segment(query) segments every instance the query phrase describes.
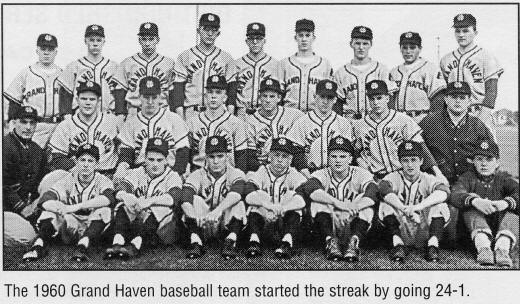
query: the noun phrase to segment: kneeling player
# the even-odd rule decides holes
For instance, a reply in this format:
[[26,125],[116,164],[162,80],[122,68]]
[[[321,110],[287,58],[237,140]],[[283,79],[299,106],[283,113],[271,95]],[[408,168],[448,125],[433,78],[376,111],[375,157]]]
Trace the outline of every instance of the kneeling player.
[[106,177],[95,170],[99,161],[99,151],[97,147],[87,143],[78,148],[76,154],[77,173],[68,173],[69,176],[61,179],[42,195],[39,204],[43,211],[38,220],[38,236],[31,249],[22,257],[25,262],[39,259],[46,254],[48,242],[59,234],[63,242],[67,244],[77,242],[77,247],[71,259],[78,261],[84,261],[88,259],[87,249],[92,241],[99,240],[106,226],[111,221],[111,210],[109,206],[113,205],[115,201],[113,183]]
[[306,206],[302,196],[296,194],[295,190],[307,181],[305,177],[290,165],[295,151],[295,145],[289,140],[284,137],[273,139],[268,157],[269,164],[261,166],[256,172],[248,173],[248,181],[246,185],[246,203],[250,206],[248,212],[248,223],[250,235],[248,248],[246,255],[250,257],[261,255],[260,236],[264,231],[266,235],[274,235],[275,230],[280,229],[283,235],[280,247],[275,251],[275,255],[280,258],[290,258],[292,254],[293,238],[297,233],[301,217],[301,209]]
[[185,214],[185,223],[190,233],[190,240],[191,244],[187,254],[187,258],[197,258],[204,254],[203,240],[214,237],[218,237],[225,229],[230,232],[225,239],[222,255],[225,259],[235,258],[237,254],[236,242],[237,236],[245,223],[246,218],[245,211],[245,206],[242,200],[242,195],[245,184],[243,172],[229,165],[228,159],[230,151],[225,136],[209,136],[205,145],[206,162],[205,166],[196,170],[189,175],[182,190],[181,200],[183,210]]
[[[303,187],[305,193],[311,200],[311,214],[317,229],[326,242],[326,257],[330,260],[337,260],[342,258],[350,262],[359,261],[359,243],[366,235],[374,214],[372,207],[377,200],[378,187],[373,180],[373,176],[365,169],[350,165],[355,151],[349,139],[339,136],[330,141],[328,147],[328,167],[314,172]],[[349,244],[343,255],[340,248],[339,239],[343,242]]]
[[168,166],[168,142],[160,138],[152,138],[148,141],[145,151],[144,165],[138,168],[130,170],[127,176],[118,184],[116,197],[119,202],[115,209],[113,246],[107,249],[105,253],[105,259],[120,258],[126,259],[138,256],[143,247],[153,247],[160,241],[165,244],[172,244],[178,239],[177,226],[178,207],[182,182],[180,176]]
[[429,261],[437,261],[439,257],[438,245],[443,233],[443,229],[449,220],[450,214],[448,207],[445,202],[450,192],[449,186],[438,177],[419,171],[423,161],[421,144],[413,141],[405,141],[398,146],[398,157],[403,169],[389,174],[379,183],[381,197],[384,199],[379,208],[379,217],[392,237],[393,247],[390,258],[394,261],[402,262],[406,256],[405,246],[423,247],[427,244],[425,259]]

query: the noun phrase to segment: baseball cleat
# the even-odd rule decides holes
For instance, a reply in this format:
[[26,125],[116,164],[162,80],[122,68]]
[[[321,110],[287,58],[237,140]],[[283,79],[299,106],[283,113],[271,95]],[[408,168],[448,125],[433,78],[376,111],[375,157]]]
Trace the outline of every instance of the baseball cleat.
[[255,241],[251,241],[249,244],[249,246],[246,252],[246,256],[250,258],[256,257],[261,255],[262,254],[261,247],[259,243]]
[[337,238],[333,237],[327,241],[326,246],[326,256],[327,260],[337,261],[341,259],[342,255]]
[[406,254],[405,250],[405,246],[401,244],[398,245],[393,247],[391,251],[390,259],[395,262],[404,262],[404,261]]
[[187,253],[186,256],[187,258],[191,259],[195,259],[201,257],[204,253],[204,251],[203,246],[197,243],[191,243]]
[[497,266],[504,267],[511,267],[513,266],[513,262],[509,252],[508,250],[500,249],[495,249],[495,259]]
[[348,262],[355,262],[359,261],[359,256],[360,252],[359,247],[359,239],[356,237],[352,237],[349,243],[348,247],[343,256],[343,259]]
[[222,255],[226,260],[233,259],[237,257],[237,252],[236,243],[235,241],[230,239],[226,239],[224,243],[224,245],[222,249]]
[[119,245],[120,244],[116,244],[111,247],[110,247],[105,250],[104,259],[112,259],[119,258],[123,246]]
[[88,260],[87,248],[86,247],[82,245],[78,245],[75,249],[73,254],[71,258],[72,261],[81,262]]
[[494,265],[494,256],[493,252],[490,247],[484,247],[479,249],[478,251],[477,258],[477,262],[481,265]]
[[122,259],[127,259],[134,258],[138,256],[139,256],[140,251],[135,246],[133,243],[130,243],[122,247],[120,252],[119,255]]
[[426,251],[426,255],[425,258],[427,261],[436,262],[439,260],[439,248],[435,246],[428,246]]
[[284,259],[290,259],[292,256],[292,249],[291,245],[287,242],[282,242],[281,246],[275,250],[275,255],[277,258]]
[[33,246],[30,250],[23,255],[22,260],[24,262],[29,262],[38,260],[45,256],[47,254],[47,250],[43,247],[38,245],[37,246]]

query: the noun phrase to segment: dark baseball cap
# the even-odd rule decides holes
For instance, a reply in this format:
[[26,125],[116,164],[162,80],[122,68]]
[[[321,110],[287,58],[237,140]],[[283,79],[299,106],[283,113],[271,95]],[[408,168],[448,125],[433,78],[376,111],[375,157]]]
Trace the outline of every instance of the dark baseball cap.
[[217,29],[220,28],[220,19],[218,15],[211,13],[204,13],[206,14],[202,14],[199,20],[199,26],[207,26],[217,28]]
[[422,39],[420,35],[418,33],[409,31],[402,34],[401,33],[399,45],[400,44],[401,45],[407,44],[411,44],[416,45],[420,47],[422,46]]
[[283,92],[281,88],[280,82],[275,79],[269,78],[265,78],[267,79],[262,80],[260,84],[260,87],[259,92],[268,91],[272,91],[282,94]]
[[471,89],[468,83],[466,82],[451,82],[447,84],[446,90],[446,94],[449,95],[455,95],[459,94],[466,95],[471,95]]
[[40,47],[49,47],[56,48],[58,45],[57,39],[54,35],[45,33],[39,35],[37,41],[37,46]]
[[316,94],[320,96],[324,96],[335,97],[337,96],[337,90],[338,86],[337,85],[334,81],[327,79],[323,80],[321,80],[317,83],[316,88]]
[[145,152],[157,152],[167,157],[169,152],[169,147],[168,142],[162,139],[162,138],[155,137],[149,139],[146,146]]
[[37,110],[30,106],[20,106],[16,112],[15,111],[14,119],[19,119],[30,118],[35,120],[38,121],[39,119],[38,115]]
[[398,157],[399,159],[406,156],[412,156],[423,157],[422,148],[421,144],[417,142],[411,141],[403,141],[398,147],[398,152],[397,150]]
[[138,34],[140,36],[159,36],[158,28],[157,24],[151,22],[148,22],[141,24]]
[[95,161],[99,161],[100,155],[99,149],[95,145],[87,143],[78,147],[78,148],[75,154],[76,158],[78,158],[84,154],[88,154],[92,156],[97,160]]
[[79,96],[80,93],[87,92],[91,92],[95,93],[98,97],[101,96],[101,86],[98,84],[94,82],[90,81],[86,81],[84,82],[80,82],[77,88],[76,89],[76,94]]
[[351,32],[351,37],[352,39],[357,38],[371,40],[373,39],[373,34],[371,29],[365,26],[355,26]]
[[479,140],[475,145],[472,155],[473,158],[478,155],[480,155],[492,157],[499,158],[499,148],[497,144],[494,141],[490,140]]
[[315,25],[313,21],[308,19],[299,19],[301,20],[297,20],[295,26],[295,32],[305,31],[314,32],[315,30]]
[[248,24],[246,31],[246,36],[260,36],[265,37],[266,31],[265,26],[264,24],[255,22],[256,23],[252,23]]
[[456,28],[467,27],[472,26],[476,26],[476,19],[473,15],[469,14],[459,14],[453,18],[453,27]]
[[86,27],[85,34],[85,39],[86,37],[95,36],[99,36],[104,38],[105,37],[104,28],[100,25],[94,24]]
[[337,136],[329,141],[328,147],[328,151],[329,153],[332,151],[337,150],[341,150],[349,153],[352,155],[354,154],[355,150],[351,142],[351,141],[346,138],[341,136]]
[[367,96],[380,95],[378,94],[388,95],[388,90],[386,82],[382,80],[373,80],[366,84],[366,94]]
[[271,144],[270,151],[280,151],[285,152],[292,155],[295,153],[295,148],[294,143],[290,140],[284,137],[278,137],[280,138],[275,138],[273,139]]
[[221,75],[213,75],[209,77],[208,78],[206,84],[206,89],[227,89],[228,86],[225,77]]
[[139,83],[139,94],[142,95],[146,96],[155,95],[159,95],[161,92],[161,87],[160,80],[157,78],[152,76],[148,76],[143,78],[142,78]]
[[211,136],[207,138],[205,146],[205,153],[208,155],[214,153],[228,153],[229,151],[228,147],[228,143],[225,137],[216,135],[215,136]]

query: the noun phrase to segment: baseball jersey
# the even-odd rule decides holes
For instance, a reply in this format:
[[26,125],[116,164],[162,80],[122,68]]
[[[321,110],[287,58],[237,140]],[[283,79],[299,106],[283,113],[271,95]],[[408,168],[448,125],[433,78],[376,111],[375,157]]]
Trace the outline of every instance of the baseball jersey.
[[170,189],[175,187],[182,188],[182,181],[178,173],[167,167],[162,174],[154,178],[150,177],[143,166],[140,167],[130,170],[123,182],[130,187],[130,193],[134,195],[138,198],[147,198],[160,196],[169,193]]
[[48,118],[59,115],[59,87],[57,79],[62,71],[61,68],[54,64],[47,68],[38,63],[35,63],[22,70],[11,83],[7,89],[3,94],[8,99],[23,105],[31,106],[37,110],[38,116]]
[[390,80],[395,82],[398,88],[398,92],[396,100],[397,111],[421,111],[430,109],[430,100],[440,91],[446,88],[446,83],[439,68],[435,65],[419,57],[415,62],[409,65],[401,64],[390,71]]
[[279,106],[276,115],[270,119],[263,116],[257,110],[253,115],[248,115],[246,119],[247,125],[247,131],[248,149],[256,150],[256,155],[260,164],[267,164],[267,156],[270,150],[272,139],[286,135],[293,125],[296,119],[304,115],[304,113],[296,109]]
[[479,46],[475,45],[474,47],[463,54],[456,50],[446,55],[441,59],[440,68],[447,83],[458,81],[468,83],[472,91],[471,100],[471,104],[481,104],[485,96],[485,81],[492,79],[498,79],[504,71],[497,61],[495,57]]
[[416,205],[422,202],[423,199],[429,196],[432,192],[436,190],[438,186],[443,185],[442,181],[437,178],[436,176],[428,174],[424,172],[420,172],[419,178],[413,182],[407,180],[401,170],[396,172],[393,172],[384,177],[383,180],[388,182],[391,186],[392,192],[396,194],[401,202],[406,206]]
[[314,60],[308,63],[303,63],[295,54],[280,61],[278,74],[282,87],[286,90],[285,101],[285,106],[295,108],[307,112],[314,109],[314,97],[316,89],[316,85],[319,81],[332,78],[333,71],[330,63],[327,59],[320,56],[314,56]]
[[94,178],[90,184],[85,187],[82,186],[78,179],[77,174],[70,173],[66,176],[62,178],[49,189],[49,190],[57,196],[58,200],[63,203],[69,205],[73,205],[81,203],[94,198],[102,194],[107,190],[113,190],[114,186],[111,180],[105,176],[97,172],[96,171]]
[[63,154],[69,156],[74,155],[79,146],[88,143],[98,147],[100,154],[99,170],[106,170],[115,168],[118,158],[116,147],[116,140],[118,133],[118,121],[115,115],[99,112],[96,119],[89,125],[83,122],[77,113],[71,117],[59,123],[50,139],[49,145],[51,152]]
[[123,146],[134,149],[135,153],[135,164],[140,164],[144,162],[145,151],[147,144],[149,138],[160,138],[168,142],[170,150],[176,150],[183,147],[189,147],[188,129],[185,123],[179,115],[170,111],[166,108],[161,108],[153,117],[147,118],[139,111],[137,115],[129,117],[122,126],[118,137]]
[[[192,145],[191,147],[193,155],[193,164],[203,168],[205,161],[205,150],[206,140],[208,137],[217,135],[225,137],[228,143],[228,149],[232,154],[236,151],[247,149],[247,135],[245,122],[227,111],[224,111],[223,115],[213,120],[207,117],[206,113],[202,112],[188,119],[187,122],[188,127],[191,133]],[[230,157],[231,165],[234,166],[234,157]]]
[[257,61],[255,61],[247,54],[237,60],[228,68],[226,77],[228,81],[235,81],[238,83],[237,92],[237,100],[236,104],[237,108],[257,109],[258,105],[258,92],[261,81],[267,78],[278,79],[278,61],[272,57],[266,54],[262,58]]
[[337,199],[344,202],[347,201],[351,202],[355,199],[363,195],[367,187],[370,183],[374,183],[372,174],[363,168],[355,166],[349,166],[348,173],[346,177],[342,180],[337,180],[332,174],[331,168],[324,168],[312,173],[312,177],[320,181],[323,186],[325,191],[332,196]]
[[270,170],[268,166],[260,166],[256,172],[251,172],[246,176],[246,180],[254,184],[258,189],[266,192],[270,195],[272,199],[271,203],[280,203],[284,200],[290,198],[295,192],[296,188],[306,182],[305,176],[292,167],[289,167],[287,171],[283,175],[276,177]]
[[369,170],[374,173],[381,171],[392,172],[401,168],[397,153],[399,144],[405,140],[410,140],[423,143],[422,130],[416,122],[410,117],[404,113],[393,110],[389,110],[388,115],[379,122],[374,121],[368,114],[361,120],[353,122],[354,130],[354,136],[356,139],[356,147],[362,148],[361,156],[366,161],[369,166]]
[[360,66],[354,65],[350,62],[337,69],[334,74],[334,80],[338,86],[338,98],[346,101],[346,102],[343,108],[344,114],[354,114],[359,113],[363,115],[369,111],[368,99],[366,97],[366,84],[374,80],[382,80],[386,82],[390,94],[396,90],[396,84],[389,80],[389,73],[387,67],[377,61],[373,60],[365,66]]
[[234,183],[245,179],[245,174],[240,170],[227,165],[226,172],[218,178],[216,178],[204,167],[198,169],[191,173],[186,180],[184,186],[192,188],[197,196],[202,197],[212,211],[223,199],[224,199]]
[[198,105],[201,106],[205,105],[204,96],[205,83],[209,76],[218,75],[227,76],[228,65],[232,64],[233,60],[231,55],[217,47],[207,54],[200,50],[197,45],[183,52],[178,56],[177,63],[175,70],[176,75],[175,82],[186,82],[185,91],[185,99],[184,106],[186,107]]
[[328,153],[327,149],[329,141],[337,136],[341,136],[353,141],[352,132],[353,131],[351,121],[333,112],[325,119],[320,118],[313,110],[296,120],[286,136],[296,144],[304,147],[307,155],[308,169],[318,169],[326,167],[328,160]]
[[125,59],[121,62],[113,78],[117,84],[117,88],[121,88],[127,91],[126,95],[126,99],[131,106],[139,108],[141,107],[141,102],[139,99],[139,83],[141,79],[147,76],[152,76],[160,79],[161,87],[160,104],[164,106],[168,104],[169,91],[171,90],[175,76],[174,68],[175,64],[174,60],[168,57],[157,54],[151,59],[146,59],[141,53],[136,53],[136,54]]
[[[117,62],[104,57],[96,64],[90,61],[86,57],[82,57],[68,64],[58,78],[58,82],[60,86],[76,97],[76,89],[79,85],[80,82],[91,81],[97,83],[101,86],[102,91],[100,109],[104,112],[108,110],[114,110],[114,100],[111,91],[115,88],[116,84],[113,79],[118,67]],[[76,98],[73,98],[73,109],[77,108],[77,102]]]

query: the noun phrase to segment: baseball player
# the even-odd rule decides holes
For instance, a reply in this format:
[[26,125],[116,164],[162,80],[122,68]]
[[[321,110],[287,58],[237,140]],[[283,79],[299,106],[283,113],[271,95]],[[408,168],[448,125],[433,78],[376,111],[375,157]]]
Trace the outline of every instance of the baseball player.
[[[220,34],[220,19],[218,15],[211,13],[205,13],[200,18],[197,32],[200,38],[200,42],[195,46],[182,52],[178,57],[175,71],[176,75],[174,90],[174,108],[176,112],[187,120],[206,108],[207,102],[204,88],[206,79],[212,75],[220,75],[225,76],[229,67],[233,62],[232,56],[227,52],[215,46],[215,42]],[[227,109],[233,114],[234,108],[231,104]]]
[[[451,203],[462,211],[465,224],[471,233],[471,236],[477,251],[477,262],[483,265],[491,265],[495,264],[499,266],[512,267],[513,263],[510,253],[518,254],[518,248],[517,244],[519,233],[519,182],[505,172],[499,171],[499,147],[491,140],[476,141],[472,158],[474,169],[462,174],[452,189]],[[495,250],[490,247],[493,241]]]
[[260,83],[259,96],[259,110],[247,117],[247,129],[248,149],[252,155],[248,159],[248,171],[256,171],[260,165],[265,165],[268,161],[267,157],[270,150],[272,139],[286,135],[289,130],[293,126],[296,119],[304,115],[301,111],[293,108],[285,107],[279,105],[283,94],[279,81],[269,78],[264,80]]
[[280,258],[291,258],[294,239],[298,232],[302,211],[305,206],[304,198],[296,193],[296,189],[306,182],[306,178],[294,168],[290,166],[295,149],[294,144],[289,140],[283,137],[273,138],[269,153],[270,163],[262,166],[255,172],[250,172],[247,177],[246,189],[244,194],[248,209],[249,245],[245,256],[254,257],[262,254],[260,235],[273,237],[277,233],[282,233],[280,245],[275,251],[275,255]]
[[349,62],[337,69],[334,74],[334,79],[338,85],[338,103],[335,107],[335,111],[348,118],[361,119],[369,111],[369,107],[365,89],[367,83],[373,80],[381,80],[385,81],[390,89],[390,94],[396,90],[394,82],[389,81],[389,73],[387,67],[369,56],[369,51],[373,44],[373,37],[372,30],[365,26],[355,26],[351,32],[350,46],[353,51],[353,59]]
[[[351,121],[335,113],[332,108],[336,101],[337,84],[330,80],[321,80],[316,86],[316,93],[314,97],[316,106],[314,110],[310,111],[300,118],[296,119],[286,136],[296,144],[304,149],[304,156],[301,162],[302,158],[295,160],[295,167],[300,170],[305,176],[309,177],[312,172],[327,166],[328,153],[327,146],[331,139],[340,135],[352,141],[352,126]],[[296,154],[295,157],[300,157]]]
[[156,137],[150,139],[147,143],[145,153],[145,160],[143,166],[130,170],[127,176],[118,184],[116,198],[119,202],[115,208],[113,245],[105,251],[105,259],[119,258],[126,259],[138,256],[144,247],[153,247],[160,241],[164,244],[173,244],[178,238],[177,225],[180,212],[179,203],[182,181],[179,175],[168,166],[167,158],[169,153],[169,142],[163,139]]
[[[326,257],[330,260],[344,259],[350,262],[359,261],[359,242],[365,238],[374,214],[372,207],[377,200],[378,188],[371,175],[368,171],[360,167],[350,165],[355,152],[352,144],[346,137],[336,136],[329,141],[328,148],[328,166],[313,173],[303,187],[303,192],[311,200],[310,212],[316,227],[326,244]],[[349,244],[343,255],[340,248],[340,242]]]
[[230,232],[225,239],[222,251],[222,256],[227,259],[237,257],[236,239],[246,220],[245,206],[242,199],[245,183],[243,172],[229,165],[228,158],[228,140],[223,136],[214,135],[209,137],[205,145],[206,166],[198,169],[190,174],[186,180],[182,190],[181,201],[183,202],[181,206],[185,215],[185,222],[190,234],[190,247],[187,254],[187,258],[197,258],[204,254],[203,239],[218,237],[225,229]]
[[440,66],[442,72],[445,78],[446,82],[466,82],[470,85],[471,91],[471,104],[468,111],[473,115],[481,119],[496,137],[495,123],[493,119],[492,112],[494,108],[497,95],[498,80],[504,71],[497,61],[495,57],[487,51],[476,44],[474,40],[478,33],[476,25],[476,20],[474,16],[470,14],[459,14],[453,18],[453,26],[456,40],[458,44],[458,49],[446,55],[441,59]]
[[161,83],[159,79],[152,76],[148,76],[141,79],[139,85],[139,98],[142,105],[142,109],[137,115],[129,117],[121,127],[118,137],[121,143],[119,154],[119,163],[113,179],[120,180],[125,176],[128,169],[140,166],[145,160],[145,150],[149,139],[153,137],[158,137],[168,142],[170,151],[168,158],[168,162],[172,169],[181,175],[185,172],[189,156],[189,142],[187,126],[180,116],[166,108],[160,106],[161,87]]
[[39,204],[43,210],[38,220],[38,237],[33,244],[31,249],[23,256],[23,261],[30,261],[42,258],[47,252],[47,247],[51,239],[59,235],[65,244],[78,243],[71,259],[78,261],[84,261],[88,259],[88,249],[90,244],[100,238],[106,226],[111,221],[111,209],[115,202],[113,182],[105,176],[97,172],[95,168],[99,160],[99,149],[95,146],[88,143],[79,147],[76,152],[78,170],[75,174],[69,173],[66,177],[61,179],[46,192],[42,194]]
[[259,88],[262,80],[269,78],[278,79],[278,60],[265,53],[264,49],[266,32],[264,24],[255,22],[248,25],[246,31],[246,43],[249,49],[249,53],[234,61],[227,71],[228,75],[226,77],[229,82],[229,92],[228,103],[235,106],[236,115],[245,119],[247,114],[253,114],[259,105]]
[[101,86],[101,95],[100,110],[105,113],[114,113],[114,101],[111,92],[114,88],[116,84],[112,79],[118,67],[118,63],[103,56],[102,52],[105,42],[105,37],[104,28],[100,25],[94,24],[86,27],[84,38],[85,44],[87,47],[87,55],[68,64],[60,75],[57,80],[60,85],[60,106],[65,113],[72,113],[72,109],[77,109],[77,102],[74,98],[77,94],[76,90],[80,82],[85,82],[89,81],[97,83]]
[[234,155],[228,159],[232,165],[244,171],[247,171],[247,134],[245,122],[230,113],[225,106],[225,101],[227,97],[226,91],[228,86],[224,75],[213,75],[207,78],[205,100],[207,108],[203,111],[192,117],[187,120],[187,124],[191,135],[191,149],[193,170],[204,166],[205,157],[204,152],[207,138],[214,135],[224,136],[228,143],[228,150]]
[[102,87],[97,83],[88,80],[84,82],[80,82],[75,91],[77,95],[78,105],[78,109],[72,117],[63,121],[58,125],[50,139],[49,145],[52,155],[51,165],[52,170],[60,169],[68,171],[75,166],[75,159],[72,157],[79,146],[88,143],[97,147],[100,152],[100,160],[98,170],[100,173],[111,176],[115,171],[118,158],[117,151],[117,138],[119,125],[117,119],[113,114],[103,113],[99,107],[102,97]]
[[123,60],[119,66],[113,78],[117,85],[113,92],[115,100],[115,114],[131,114],[133,117],[141,107],[141,101],[138,88],[141,80],[145,77],[154,77],[159,79],[161,91],[159,97],[160,105],[165,108],[170,104],[169,100],[175,75],[174,70],[175,63],[173,59],[157,53],[157,46],[160,41],[158,27],[155,23],[148,22],[141,24],[139,29],[138,38],[142,51]]
[[442,92],[446,87],[446,83],[439,68],[432,63],[427,61],[420,56],[422,48],[422,40],[420,34],[413,32],[401,33],[399,44],[404,63],[394,68],[390,72],[390,80],[395,82],[398,88],[398,92],[395,99],[397,111],[404,112],[418,123],[427,115],[431,108],[436,109],[442,108],[443,104],[443,97]]
[[40,34],[37,40],[37,47],[36,52],[38,56],[38,61],[30,65],[22,70],[11,83],[3,95],[7,102],[3,103],[10,105],[7,112],[9,121],[16,112],[18,107],[27,105],[33,107],[41,115],[40,122],[37,126],[33,138],[36,143],[45,149],[51,135],[58,123],[63,120],[59,107],[59,86],[57,82],[57,78],[62,70],[54,62],[57,52],[57,38],[50,34]]
[[305,112],[313,111],[315,103],[314,98],[316,90],[316,85],[319,81],[332,78],[333,71],[330,63],[326,58],[316,55],[313,51],[312,44],[316,38],[315,33],[315,23],[311,20],[305,19],[301,19],[296,22],[294,38],[297,44],[298,48],[296,53],[280,61],[278,75],[285,91],[284,106],[295,108]]
[[392,238],[393,248],[390,258],[394,261],[403,262],[406,254],[404,246],[426,247],[425,259],[429,261],[439,261],[439,242],[443,234],[443,229],[451,216],[448,207],[445,202],[450,193],[449,185],[435,176],[419,171],[423,161],[421,144],[413,141],[403,141],[398,148],[398,156],[403,168],[402,171],[393,172],[384,177],[379,184],[380,194],[384,201],[379,206],[379,218]]

